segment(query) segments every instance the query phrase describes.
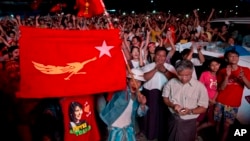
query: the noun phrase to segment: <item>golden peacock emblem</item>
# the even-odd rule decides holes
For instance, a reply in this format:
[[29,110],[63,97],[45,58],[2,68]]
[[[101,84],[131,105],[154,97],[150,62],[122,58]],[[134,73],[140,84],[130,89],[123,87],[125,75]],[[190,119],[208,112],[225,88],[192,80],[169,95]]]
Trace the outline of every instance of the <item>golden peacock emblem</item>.
[[60,74],[71,73],[66,77],[63,79],[65,80],[70,80],[70,77],[76,74],[86,74],[86,72],[78,72],[82,69],[83,69],[86,64],[92,61],[95,61],[96,59],[96,57],[93,58],[82,62],[77,62],[67,63],[67,66],[60,66],[50,65],[46,65],[32,61],[33,64],[36,69],[45,74]]

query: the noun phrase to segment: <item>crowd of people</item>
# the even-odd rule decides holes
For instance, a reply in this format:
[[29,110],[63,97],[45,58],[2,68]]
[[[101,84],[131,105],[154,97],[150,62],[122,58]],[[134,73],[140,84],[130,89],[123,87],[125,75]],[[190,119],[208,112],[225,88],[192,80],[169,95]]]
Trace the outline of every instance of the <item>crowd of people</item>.
[[[97,108],[96,112],[100,115],[97,119],[101,134],[101,140],[124,140],[133,141],[137,140],[164,141],[168,140],[183,141],[190,141],[201,140],[199,133],[202,129],[211,126],[216,127],[217,138],[221,141],[226,141],[228,136],[229,129],[236,119],[238,109],[240,106],[244,87],[250,88],[250,69],[239,65],[239,54],[234,48],[226,50],[223,58],[211,58],[207,59],[203,54],[204,46],[192,44],[189,49],[185,49],[181,52],[177,51],[176,46],[177,43],[184,44],[190,42],[220,42],[227,43],[228,47],[241,44],[243,39],[234,31],[228,31],[228,25],[224,24],[220,26],[212,26],[210,22],[216,9],[212,9],[210,14],[205,18],[199,15],[199,11],[193,9],[193,14],[188,17],[163,13],[148,14],[112,15],[103,15],[90,18],[79,17],[69,14],[53,16],[39,16],[22,18],[18,14],[13,18],[7,16],[1,19],[0,24],[0,70],[0,83],[2,120],[5,128],[4,136],[7,136],[13,140],[20,140],[27,141],[31,140],[42,141],[53,140],[58,141],[63,140],[63,118],[60,109],[59,99],[21,99],[14,97],[19,88],[20,77],[19,58],[19,45],[18,41],[21,36],[19,29],[20,26],[28,26],[36,28],[47,28],[55,30],[112,30],[112,28],[116,28],[120,29],[120,35],[122,42],[121,48],[129,65],[128,70],[127,83],[128,87],[126,91],[115,92],[109,100],[105,97],[99,95],[96,97],[97,101]],[[81,104],[73,103],[78,109],[78,115],[82,114],[83,110]],[[202,66],[202,71],[196,72],[196,66]],[[195,49],[198,53],[193,53]],[[19,136],[12,136],[16,134]]]

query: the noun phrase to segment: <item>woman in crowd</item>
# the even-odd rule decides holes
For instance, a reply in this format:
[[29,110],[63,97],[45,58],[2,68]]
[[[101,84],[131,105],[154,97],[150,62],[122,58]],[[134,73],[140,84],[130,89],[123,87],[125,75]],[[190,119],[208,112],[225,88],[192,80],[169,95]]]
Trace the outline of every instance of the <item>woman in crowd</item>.
[[[199,134],[199,131],[207,127],[214,126],[215,124],[213,117],[215,100],[216,100],[218,92],[217,89],[217,73],[220,68],[220,60],[217,58],[212,58],[212,59],[208,61],[208,70],[202,72],[200,77],[199,80],[201,82],[204,84],[207,90],[209,99],[209,105],[207,110],[206,113],[204,113],[200,114],[197,120],[197,126],[198,124],[197,131],[198,133],[196,134]],[[204,121],[205,120],[207,121]]]

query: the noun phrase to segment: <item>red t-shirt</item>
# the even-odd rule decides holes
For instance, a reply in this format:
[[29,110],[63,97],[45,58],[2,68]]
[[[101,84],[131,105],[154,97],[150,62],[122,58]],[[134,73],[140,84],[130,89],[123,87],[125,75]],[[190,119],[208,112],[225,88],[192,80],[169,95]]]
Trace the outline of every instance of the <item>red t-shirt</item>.
[[94,105],[94,97],[91,95],[87,96],[77,97],[68,97],[61,100],[60,102],[62,109],[64,121],[64,141],[87,141],[89,140],[94,141],[98,141],[100,140],[100,136],[95,116]]
[[[220,90],[218,94],[217,101],[220,103],[233,107],[238,107],[241,105],[242,95],[243,95],[244,83],[239,77],[241,69],[244,71],[244,74],[247,79],[250,80],[250,69],[245,67],[238,66],[238,69],[234,71],[232,71],[230,76],[229,77],[228,82],[224,90]],[[219,71],[217,79],[219,85],[223,82],[226,75],[226,68],[225,68],[220,71]]]

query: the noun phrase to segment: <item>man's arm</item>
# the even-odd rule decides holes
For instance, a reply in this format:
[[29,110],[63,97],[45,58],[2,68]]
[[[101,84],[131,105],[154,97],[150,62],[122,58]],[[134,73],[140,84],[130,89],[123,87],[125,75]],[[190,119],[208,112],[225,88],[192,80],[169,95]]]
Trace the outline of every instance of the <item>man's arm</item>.
[[207,108],[200,106],[197,107],[193,109],[190,109],[189,112],[189,114],[198,114],[205,113]]
[[242,79],[242,80],[247,88],[250,89],[250,80],[246,77],[245,72],[241,69],[240,75],[239,78]]
[[144,73],[144,79],[147,81],[151,79],[158,70],[156,69],[158,68],[153,68],[151,71]]
[[201,46],[199,46],[198,48],[197,46],[198,57],[200,61],[201,65],[202,64],[205,62],[205,58],[202,52],[201,51]]

